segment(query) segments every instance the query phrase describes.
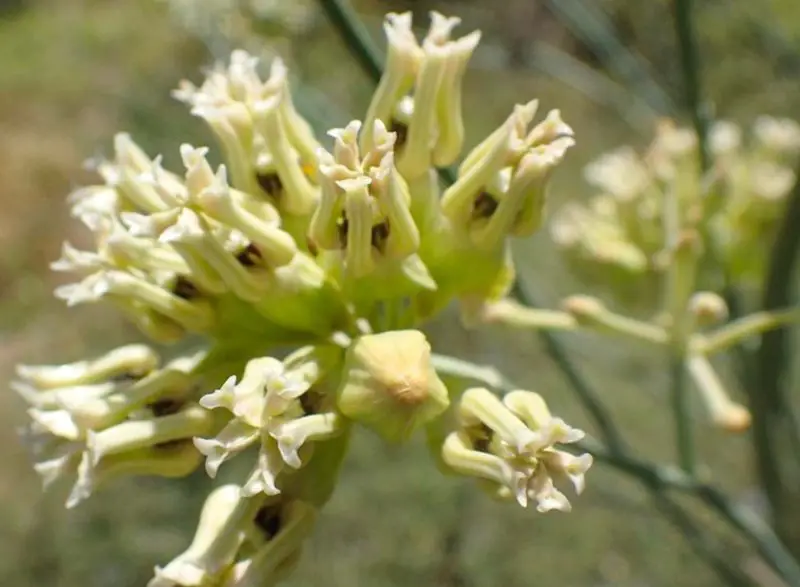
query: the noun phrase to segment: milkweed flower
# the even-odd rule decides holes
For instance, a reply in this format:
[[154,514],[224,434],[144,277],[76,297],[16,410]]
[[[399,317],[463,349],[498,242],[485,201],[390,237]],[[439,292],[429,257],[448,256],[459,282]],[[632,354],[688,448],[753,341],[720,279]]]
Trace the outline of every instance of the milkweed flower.
[[575,456],[555,447],[576,442],[584,437],[584,433],[567,425],[564,421],[551,415],[543,398],[533,392],[518,390],[506,394],[502,400],[484,388],[473,388],[464,392],[458,408],[460,431],[451,433],[444,442],[442,454],[445,463],[458,473],[475,477],[485,482],[487,489],[499,497],[514,499],[524,508],[533,500],[539,512],[554,510],[569,511],[571,506],[567,498],[555,485],[555,481],[567,480],[579,495],[584,489],[586,472],[593,462],[590,454]]

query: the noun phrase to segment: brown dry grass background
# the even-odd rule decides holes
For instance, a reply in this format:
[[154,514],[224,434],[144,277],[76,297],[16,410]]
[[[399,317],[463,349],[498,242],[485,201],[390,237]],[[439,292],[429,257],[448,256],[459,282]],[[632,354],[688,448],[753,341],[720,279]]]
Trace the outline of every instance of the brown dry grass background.
[[[129,129],[152,153],[161,152],[172,163],[179,143],[208,141],[207,132],[168,96],[180,77],[198,78],[198,69],[212,59],[203,43],[175,25],[159,2],[118,2],[95,0],[28,1],[0,19],[0,380],[7,381],[17,362],[69,361],[137,335],[103,306],[68,311],[50,294],[58,278],[47,271],[64,238],[79,243],[86,237],[69,217],[63,200],[72,187],[89,180],[81,162],[109,146],[113,132]],[[592,471],[589,489],[570,516],[542,516],[489,502],[466,481],[439,478],[420,441],[403,450],[385,447],[367,435],[360,435],[344,472],[342,482],[291,585],[439,586],[617,585],[716,585],[717,580],[655,511],[638,486],[599,466]],[[0,587],[144,586],[154,564],[167,561],[187,544],[208,481],[201,473],[181,482],[141,480],[108,488],[75,511],[65,512],[60,491],[44,496],[15,431],[25,418],[21,402],[9,392],[0,395]],[[595,100],[541,74],[482,65],[468,77],[466,106],[472,142],[500,121],[514,102],[538,95],[546,107],[560,106],[577,131],[580,143],[556,193],[556,204],[580,192],[579,165],[621,140],[641,140]],[[598,383],[623,428],[644,456],[671,459],[670,423],[665,410],[663,363],[640,349],[580,337],[569,344],[585,371]],[[464,333],[449,314],[432,327],[433,344],[440,350],[496,364],[516,380],[544,394],[558,412],[586,426],[585,417],[531,334],[502,332]],[[736,59],[744,50],[715,24],[713,12],[704,20],[714,96],[729,116],[743,118],[762,111],[787,115],[799,102],[796,84],[764,71],[758,58]],[[363,110],[370,90],[324,24],[291,47],[304,77],[334,103],[333,111],[350,118]],[[712,466],[719,481],[744,500],[751,494],[748,439],[725,437],[704,427],[700,435],[702,460]],[[549,301],[581,289],[560,264],[542,235],[519,247],[520,272],[547,294]],[[659,30],[641,3],[620,1],[614,4],[630,13],[630,21]],[[508,14],[488,29],[487,42],[515,24]],[[794,4],[774,2],[770,7],[789,18],[799,15]],[[401,3],[361,2],[375,14]],[[447,12],[460,12],[459,3],[426,3]],[[524,31],[509,32],[509,38],[525,38]],[[347,118],[320,122],[341,126]],[[744,552],[733,542],[732,558]]]

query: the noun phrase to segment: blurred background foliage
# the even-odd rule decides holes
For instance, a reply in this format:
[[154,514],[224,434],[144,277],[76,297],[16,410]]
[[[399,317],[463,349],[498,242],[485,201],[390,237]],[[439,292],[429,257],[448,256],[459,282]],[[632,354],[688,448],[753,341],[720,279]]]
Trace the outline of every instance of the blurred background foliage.
[[[209,134],[169,93],[184,76],[198,82],[201,69],[240,46],[267,57],[280,53],[292,66],[298,105],[320,131],[363,116],[372,87],[312,0],[186,0],[131,2],[104,0],[0,0],[0,266],[0,379],[8,381],[15,362],[67,361],[138,336],[116,314],[95,306],[68,310],[50,295],[57,279],[47,270],[65,237],[79,245],[86,236],[68,216],[64,198],[72,188],[88,179],[81,162],[109,149],[113,132],[129,130],[148,152],[163,153],[167,164],[175,163],[180,142],[211,143]],[[717,585],[719,580],[657,511],[638,485],[601,465],[592,470],[588,491],[570,515],[543,515],[488,501],[465,481],[432,475],[433,464],[419,440],[408,451],[387,447],[365,433],[358,437],[337,491],[291,585],[441,586],[528,585],[598,586]],[[431,8],[463,17],[465,30],[480,28],[485,33],[464,88],[470,145],[503,121],[513,104],[538,96],[544,108],[559,107],[578,135],[578,145],[556,178],[551,207],[589,194],[579,171],[586,162],[620,143],[646,144],[658,115],[681,116],[681,82],[668,0],[439,0],[359,0],[353,3],[378,41],[383,12],[413,10],[420,26]],[[64,512],[59,490],[44,496],[15,431],[24,419],[22,402],[10,393],[0,395],[0,586],[144,586],[154,564],[168,560],[186,546],[209,482],[201,472],[181,482],[141,480],[109,488],[75,511]],[[748,123],[757,115],[797,116],[800,104],[800,4],[795,0],[707,0],[696,4],[705,94],[717,117]],[[663,359],[636,345],[579,335],[566,340],[570,350],[642,457],[663,461],[673,458]],[[496,365],[515,381],[543,394],[556,413],[592,431],[590,424],[532,333],[501,331],[464,332],[449,313],[432,326],[434,349]],[[754,481],[750,438],[715,431],[698,418],[701,461],[734,498],[763,512],[763,499]],[[569,274],[544,232],[518,247],[519,272],[547,304],[587,288]],[[748,547],[719,527],[729,555],[758,585],[781,585]],[[719,521],[697,511],[704,526],[715,529]]]

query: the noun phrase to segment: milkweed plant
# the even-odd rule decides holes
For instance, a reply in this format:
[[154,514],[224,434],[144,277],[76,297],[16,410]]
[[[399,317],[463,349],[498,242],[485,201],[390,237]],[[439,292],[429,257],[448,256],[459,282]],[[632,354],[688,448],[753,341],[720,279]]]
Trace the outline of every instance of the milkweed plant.
[[[453,36],[459,20],[433,12],[429,29],[420,42],[412,31],[411,13],[386,16],[386,67],[362,121],[355,120],[319,139],[294,106],[285,64],[277,58],[264,78],[257,59],[240,49],[209,71],[200,86],[184,81],[173,94],[210,127],[221,149],[225,164],[212,167],[206,147],[181,144],[182,170],[167,170],[125,133],[113,138],[113,157],[93,162],[101,181],[71,194],[71,211],[94,235],[94,250],[79,250],[67,243],[52,269],[77,274],[77,280],[55,291],[70,306],[101,301],[115,305],[155,344],[122,345],[98,357],[63,365],[19,366],[14,387],[30,405],[26,434],[45,487],[62,478],[73,479],[66,506],[74,507],[110,482],[140,474],[178,479],[203,466],[211,479],[228,460],[246,461],[250,474],[209,491],[192,544],[172,561],[161,561],[147,587],[248,587],[275,584],[296,566],[318,515],[334,490],[352,430],[360,425],[397,444],[426,431],[441,471],[474,479],[489,496],[543,512],[571,510],[566,492],[582,493],[593,456],[579,449],[585,434],[551,413],[543,396],[529,390],[509,389],[501,397],[488,379],[479,387],[453,385],[459,361],[433,351],[423,331],[426,323],[455,301],[467,326],[497,323],[536,329],[589,329],[673,348],[685,361],[714,422],[729,430],[743,430],[749,424],[749,410],[731,400],[707,358],[748,336],[795,318],[792,311],[725,325],[727,308],[718,294],[697,290],[705,243],[711,238],[726,270],[745,275],[759,268],[755,260],[778,215],[778,207],[794,178],[787,164],[800,144],[797,125],[764,119],[757,124],[754,144],[744,147],[733,125],[714,129],[719,167],[704,175],[692,161],[697,139],[691,133],[664,124],[644,157],[626,149],[607,154],[587,169],[587,177],[602,192],[588,204],[562,207],[551,226],[556,243],[588,267],[614,267],[638,278],[655,271],[663,283],[663,312],[650,322],[624,317],[588,295],[568,298],[560,310],[530,309],[509,297],[515,274],[509,241],[531,235],[544,225],[549,179],[576,143],[573,131],[555,108],[540,117],[537,100],[518,105],[496,129],[463,157],[462,79],[481,33]],[[453,184],[442,188],[436,171],[460,160]],[[186,340],[199,342],[190,353],[168,352],[166,345]]]

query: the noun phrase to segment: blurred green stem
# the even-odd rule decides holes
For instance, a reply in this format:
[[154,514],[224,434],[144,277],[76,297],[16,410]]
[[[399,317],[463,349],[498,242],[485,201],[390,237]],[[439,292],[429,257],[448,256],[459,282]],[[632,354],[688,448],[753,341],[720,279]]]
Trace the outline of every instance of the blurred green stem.
[[345,0],[319,0],[320,5],[328,18],[341,37],[347,48],[365,71],[374,82],[379,81],[382,73],[382,66],[378,51],[374,45],[367,30]]
[[702,93],[699,57],[693,15],[693,5],[692,0],[674,0],[674,20],[675,30],[678,41],[678,49],[684,87],[685,105],[691,116],[694,128],[698,138],[700,165],[703,171],[708,170],[711,164],[707,138],[708,130],[708,119],[702,98]]
[[667,114],[675,110],[669,97],[651,76],[643,59],[621,40],[599,3],[582,0],[545,0],[548,7],[601,61],[607,69],[619,76],[628,87],[633,89],[638,97],[644,100],[654,109],[662,114]]
[[688,377],[685,353],[681,352],[674,352],[670,358],[670,378],[671,376],[673,410],[675,417],[678,454],[682,469],[689,475],[694,475],[696,468],[696,462],[694,442],[693,425],[690,406],[691,398],[689,394]]
[[[753,436],[759,475],[771,507],[774,524],[779,534],[792,550],[795,556],[800,556],[800,453],[800,433],[788,392],[790,376],[788,367],[790,360],[788,332],[784,329],[774,329],[762,335],[761,342],[756,354],[752,380],[747,387],[753,419]],[[763,293],[762,308],[768,312],[792,303],[792,281],[800,252],[800,185],[798,180],[789,200],[771,252]]]

